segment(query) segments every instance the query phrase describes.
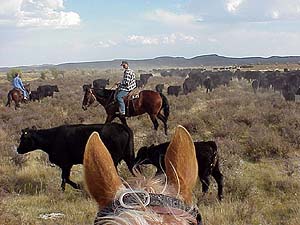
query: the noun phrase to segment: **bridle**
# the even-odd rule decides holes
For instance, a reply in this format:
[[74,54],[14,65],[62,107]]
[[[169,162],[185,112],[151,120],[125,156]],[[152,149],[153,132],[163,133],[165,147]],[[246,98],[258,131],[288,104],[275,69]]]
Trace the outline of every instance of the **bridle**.
[[[96,102],[94,101],[98,102],[96,101],[97,99],[91,88],[90,87],[87,91],[89,92],[91,97],[89,97],[87,103],[89,104],[85,105],[88,107],[92,105],[94,103],[92,102]],[[95,107],[99,105],[97,103],[97,105]],[[92,103],[90,103],[91,101]]]
[[146,207],[150,207],[155,213],[163,215],[172,215],[176,216],[177,215],[188,214],[190,217],[190,225],[202,225],[202,219],[197,207],[191,207],[186,205],[182,200],[169,196],[161,194],[157,194],[149,193],[143,190],[139,191],[130,191],[125,192],[117,199],[97,213],[97,215],[94,224],[98,224],[102,217],[104,217],[110,214],[116,214],[126,209],[141,209]]

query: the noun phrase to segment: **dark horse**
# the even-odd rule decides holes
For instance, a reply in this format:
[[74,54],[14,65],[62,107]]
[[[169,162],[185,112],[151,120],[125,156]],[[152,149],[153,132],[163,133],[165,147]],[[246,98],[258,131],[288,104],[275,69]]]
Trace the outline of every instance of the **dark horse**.
[[[167,136],[167,122],[169,114],[169,104],[167,98],[161,93],[149,90],[144,90],[139,93],[139,97],[128,101],[125,96],[126,116],[129,117],[140,115],[146,113],[148,113],[154,126],[154,128],[156,131],[159,125],[157,119],[157,118],[161,120],[164,124],[165,133]],[[82,108],[85,110],[97,100],[106,110],[107,116],[105,123],[109,123],[113,121],[117,116],[125,126],[127,124],[125,117],[120,117],[117,113],[119,110],[119,106],[117,101],[115,101],[115,94],[116,90],[106,89],[99,89],[95,90],[91,88],[86,88],[85,93],[82,104]],[[161,112],[163,109],[163,114]]]
[[[26,100],[24,100],[24,97],[22,91],[16,88],[12,88],[14,89],[10,90],[7,96],[7,101],[6,106],[8,106],[10,107],[12,101],[14,101],[15,105],[15,109],[16,109],[21,106],[20,105],[21,102],[26,102]],[[30,94],[30,84],[25,84],[24,87],[26,91]]]

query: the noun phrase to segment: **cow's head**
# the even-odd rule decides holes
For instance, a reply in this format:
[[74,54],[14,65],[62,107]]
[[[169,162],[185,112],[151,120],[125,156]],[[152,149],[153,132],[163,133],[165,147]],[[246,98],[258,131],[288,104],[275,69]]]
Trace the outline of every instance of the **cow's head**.
[[135,162],[134,162],[136,165],[149,164],[152,162],[149,159],[149,148],[146,146],[140,148],[135,159]]
[[53,91],[55,92],[59,92],[58,86],[56,85],[53,86]]
[[37,128],[35,127],[30,128],[26,128],[22,130],[22,133],[20,139],[20,143],[17,149],[17,152],[20,154],[24,154],[28,152],[32,151],[36,149],[36,140],[35,136]]

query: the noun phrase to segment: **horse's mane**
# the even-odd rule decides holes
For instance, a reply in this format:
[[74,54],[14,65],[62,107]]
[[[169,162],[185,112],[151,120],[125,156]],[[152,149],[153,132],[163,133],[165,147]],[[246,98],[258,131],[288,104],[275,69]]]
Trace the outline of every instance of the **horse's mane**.
[[[105,215],[101,215],[98,213],[95,221],[95,225],[113,224],[132,225],[141,225],[158,224],[162,224],[163,220],[163,215],[159,215],[150,207],[145,207],[140,199],[140,204],[137,210],[129,208],[128,209],[124,208],[118,209],[109,212]],[[132,177],[123,182],[126,187],[119,190],[116,194],[114,201],[119,199],[122,194],[128,193],[132,193],[136,191],[144,191],[148,193],[157,194],[161,194],[169,196],[176,196],[180,198],[176,190],[173,186],[168,185],[164,180],[167,179],[165,175],[147,178],[135,170],[134,171],[135,177]],[[180,214],[172,215],[176,220],[176,224],[182,225],[186,225],[190,224],[191,220],[193,219],[189,213],[182,211]],[[139,199],[138,195],[135,197]]]

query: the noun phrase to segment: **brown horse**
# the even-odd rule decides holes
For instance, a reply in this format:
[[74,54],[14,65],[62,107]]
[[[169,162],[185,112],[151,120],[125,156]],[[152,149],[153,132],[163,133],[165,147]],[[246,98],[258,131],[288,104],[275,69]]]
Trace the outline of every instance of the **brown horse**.
[[[155,131],[157,130],[159,125],[157,119],[158,118],[163,122],[164,126],[165,133],[167,136],[167,122],[169,114],[169,106],[167,98],[161,93],[149,90],[144,90],[139,93],[139,97],[128,101],[125,96],[126,116],[129,117],[140,115],[146,113],[149,115],[153,123]],[[117,101],[115,101],[115,96],[116,90],[106,89],[98,89],[86,88],[85,93],[82,104],[82,107],[85,111],[90,106],[97,100],[106,110],[107,116],[105,123],[108,123],[112,121],[118,116],[124,125],[127,125],[126,119],[116,114],[119,112],[119,106]],[[163,109],[163,115],[161,111],[162,111]]]
[[[12,88],[14,89],[10,90],[7,96],[7,101],[6,106],[11,106],[11,102],[14,101],[15,105],[15,109],[16,109],[21,106],[20,105],[21,102],[26,102],[26,100],[24,100],[24,97],[22,91],[16,88]],[[30,84],[25,84],[24,87],[26,91],[30,94]]]
[[164,177],[159,177],[147,178],[136,172],[136,176],[126,181],[123,180],[119,177],[110,154],[105,146],[96,132],[92,133],[86,144],[84,156],[84,165],[85,181],[90,195],[95,199],[98,204],[99,209],[94,224],[118,224],[123,225],[127,224],[136,225],[154,225],[162,224],[185,225],[202,225],[202,220],[197,208],[193,203],[193,196],[192,192],[197,180],[198,170],[195,149],[192,138],[189,134],[182,126],[178,126],[167,150],[165,157],[166,171]]

